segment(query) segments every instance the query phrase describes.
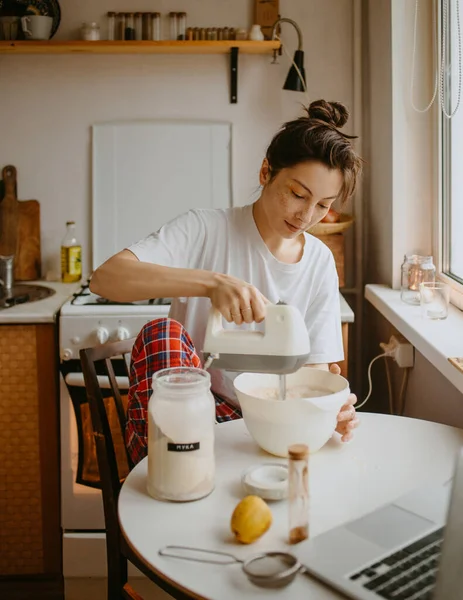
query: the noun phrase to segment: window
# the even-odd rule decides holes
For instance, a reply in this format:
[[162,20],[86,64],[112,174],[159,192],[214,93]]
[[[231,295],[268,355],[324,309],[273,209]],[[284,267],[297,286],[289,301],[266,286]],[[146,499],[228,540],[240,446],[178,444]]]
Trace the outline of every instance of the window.
[[[442,188],[439,226],[441,230],[439,234],[438,250],[439,264],[443,277],[449,281],[456,292],[463,294],[463,133],[462,62],[462,37],[463,15],[460,0],[439,0],[440,10],[440,32],[442,61],[440,67],[440,105],[439,117],[441,121],[441,180]],[[459,300],[454,302],[461,307]]]

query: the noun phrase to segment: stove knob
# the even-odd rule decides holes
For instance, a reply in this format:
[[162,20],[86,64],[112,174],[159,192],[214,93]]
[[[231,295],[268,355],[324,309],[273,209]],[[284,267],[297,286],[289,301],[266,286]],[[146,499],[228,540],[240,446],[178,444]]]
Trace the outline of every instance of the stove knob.
[[104,327],[101,327],[101,326],[97,328],[96,333],[96,337],[99,344],[103,344],[107,342],[109,338],[109,334],[108,330]]
[[66,361],[71,359],[73,355],[73,353],[71,349],[63,349],[61,353],[61,356],[62,360]]
[[121,326],[117,328],[116,337],[118,341],[122,341],[128,339],[130,336],[129,330],[124,327]]

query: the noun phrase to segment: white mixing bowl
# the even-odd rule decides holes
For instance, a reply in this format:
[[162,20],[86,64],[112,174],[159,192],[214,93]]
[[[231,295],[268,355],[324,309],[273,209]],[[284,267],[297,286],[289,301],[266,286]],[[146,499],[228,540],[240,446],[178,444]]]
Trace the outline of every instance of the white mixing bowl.
[[288,390],[294,386],[304,386],[313,390],[314,397],[282,400],[260,398],[252,394],[258,389],[270,388],[279,389],[279,376],[271,374],[243,373],[235,378],[234,385],[237,396],[240,403],[246,427],[253,438],[260,447],[271,454],[286,458],[288,447],[299,442],[308,445],[310,453],[316,452],[329,440],[336,428],[338,413],[350,394],[348,381],[341,376],[319,369],[304,367],[295,373],[286,376]]

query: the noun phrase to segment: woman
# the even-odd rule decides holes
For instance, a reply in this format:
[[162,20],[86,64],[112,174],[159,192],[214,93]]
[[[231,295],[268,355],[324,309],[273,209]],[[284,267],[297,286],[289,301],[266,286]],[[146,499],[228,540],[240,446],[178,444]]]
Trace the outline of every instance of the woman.
[[[159,369],[178,366],[201,366],[200,358],[207,320],[211,305],[220,311],[230,327],[263,322],[267,303],[283,301],[297,307],[305,318],[311,349],[308,366],[340,371],[336,362],[343,359],[337,271],[331,252],[321,241],[305,231],[325,217],[335,200],[346,201],[354,192],[362,162],[351,145],[350,137],[338,131],[348,119],[348,110],[341,104],[320,100],[310,104],[305,116],[285,124],[270,143],[260,171],[261,196],[254,204],[225,210],[195,209],[177,217],[143,240],[115,255],[95,271],[89,286],[93,292],[116,301],[133,301],[161,297],[172,298],[170,319],[159,319],[146,325],[137,338],[132,354],[126,443],[135,464],[146,454],[146,410],[151,390],[152,375]],[[211,368],[212,390],[216,399],[216,414],[218,422],[241,417],[239,406],[233,391],[233,374]],[[358,422],[353,405],[357,399],[352,395],[339,413],[337,430],[345,441],[349,440]]]

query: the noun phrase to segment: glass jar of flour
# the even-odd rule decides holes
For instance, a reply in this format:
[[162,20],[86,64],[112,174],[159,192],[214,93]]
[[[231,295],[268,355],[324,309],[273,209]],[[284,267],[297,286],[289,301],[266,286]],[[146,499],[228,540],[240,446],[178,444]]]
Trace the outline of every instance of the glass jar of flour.
[[215,402],[210,389],[210,375],[202,369],[181,367],[161,370],[154,375],[152,384],[153,392],[148,405],[148,467],[147,492],[156,499],[182,502],[196,500],[208,495],[214,489],[215,469],[214,442]]

